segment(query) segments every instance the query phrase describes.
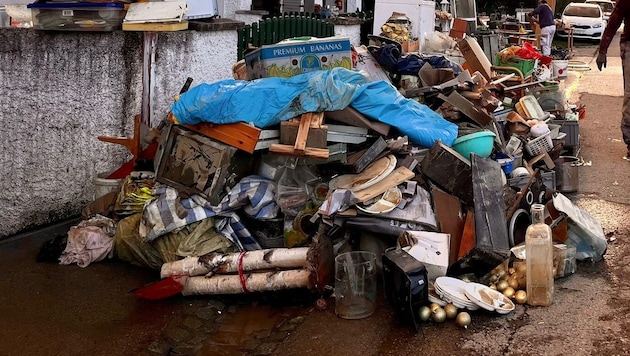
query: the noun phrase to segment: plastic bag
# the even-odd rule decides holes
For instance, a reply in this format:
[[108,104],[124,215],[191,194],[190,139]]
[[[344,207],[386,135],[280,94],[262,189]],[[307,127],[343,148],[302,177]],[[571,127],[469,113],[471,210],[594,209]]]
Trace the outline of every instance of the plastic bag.
[[524,42],[522,46],[522,49],[517,52],[517,56],[524,59],[540,59],[543,55],[537,51],[529,42]]
[[294,166],[296,167],[287,166],[284,171],[278,182],[276,201],[282,212],[286,215],[296,216],[304,205],[310,201],[315,185],[320,182],[320,178],[315,173],[312,169],[307,166]]
[[425,42],[426,52],[430,53],[433,52],[443,52],[447,50],[455,47],[456,43],[454,39],[447,35],[441,32],[434,31],[425,35]]
[[586,260],[590,259],[596,262],[601,260],[607,249],[607,241],[601,224],[593,217],[585,211],[576,206],[566,197],[559,193],[553,196],[554,208],[568,215],[568,239],[566,243],[570,245],[576,246],[576,260]]

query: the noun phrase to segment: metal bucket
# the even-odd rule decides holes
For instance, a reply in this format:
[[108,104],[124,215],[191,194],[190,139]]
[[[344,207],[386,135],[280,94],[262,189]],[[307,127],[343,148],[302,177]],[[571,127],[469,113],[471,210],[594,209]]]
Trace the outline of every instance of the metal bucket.
[[565,193],[576,192],[579,186],[579,172],[577,162],[580,160],[576,157],[570,156],[561,156],[556,160],[554,162],[556,166],[554,170],[556,173],[556,185],[559,192]]

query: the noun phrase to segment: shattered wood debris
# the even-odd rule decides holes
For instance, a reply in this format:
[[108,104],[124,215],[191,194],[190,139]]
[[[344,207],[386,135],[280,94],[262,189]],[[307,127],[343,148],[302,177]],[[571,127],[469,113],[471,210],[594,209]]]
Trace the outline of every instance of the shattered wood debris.
[[[100,200],[84,211],[86,218],[102,213],[125,223],[124,236],[115,236],[124,258],[154,268],[161,267],[161,284],[140,289],[136,295],[153,299],[175,294],[228,294],[294,288],[313,288],[323,295],[331,283],[335,255],[358,247],[374,253],[387,278],[408,279],[410,271],[425,271],[425,281],[447,276],[484,283],[491,270],[510,259],[510,250],[523,241],[532,203],[546,204],[556,241],[577,246],[577,255],[601,259],[603,232],[595,223],[585,228],[569,217],[589,215],[555,193],[556,159],[568,149],[558,129],[546,123],[551,114],[541,109],[536,96],[520,93],[525,88],[543,86],[530,78],[515,87],[509,82],[514,76],[500,77],[472,35],[459,41],[459,48],[466,62],[463,67],[444,56],[403,55],[396,41],[386,40],[361,52],[379,63],[391,82],[367,79],[365,75],[336,66],[286,78],[227,81],[196,86],[177,99],[166,122],[160,126],[154,178],[127,180],[120,191]],[[412,305],[400,305],[403,291],[386,281],[386,298],[415,321],[419,306],[447,294],[427,285]],[[203,232],[193,229],[175,243],[173,251],[165,252],[159,244],[170,233],[204,221]],[[383,31],[405,39],[404,24],[383,26]],[[579,115],[569,110],[554,112],[555,122]],[[103,140],[125,145],[137,156],[134,140]],[[479,307],[468,299],[463,307]],[[159,293],[162,284],[168,292]]]

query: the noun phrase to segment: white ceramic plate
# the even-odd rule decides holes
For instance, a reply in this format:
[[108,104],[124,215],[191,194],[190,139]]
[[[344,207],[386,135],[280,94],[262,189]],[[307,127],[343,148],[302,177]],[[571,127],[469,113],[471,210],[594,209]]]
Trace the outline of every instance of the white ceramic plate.
[[359,174],[349,174],[336,177],[329,182],[329,186],[331,190],[336,189],[348,189],[354,191],[358,191],[370,187],[383,179],[393,172],[396,167],[397,160],[395,156],[389,155],[372,163]]
[[435,292],[435,290],[430,288],[429,290],[428,297],[429,302],[434,303],[436,303],[442,307],[448,304],[449,303],[441,299],[439,295]]
[[514,310],[515,307],[514,303],[500,292],[478,283],[468,283],[465,291],[467,296],[482,308],[491,311],[495,311],[500,314],[506,314]]
[[390,212],[396,208],[402,199],[402,193],[398,187],[393,187],[389,189],[389,190],[382,194],[380,199],[374,203],[368,206],[362,206],[360,203],[355,206],[360,210],[367,213],[372,214],[382,214]]
[[479,306],[475,302],[470,300],[465,294],[465,290],[467,283],[456,278],[448,277],[438,277],[435,282],[435,290],[437,294],[441,296],[441,298],[453,304],[459,308],[471,310],[478,310]]

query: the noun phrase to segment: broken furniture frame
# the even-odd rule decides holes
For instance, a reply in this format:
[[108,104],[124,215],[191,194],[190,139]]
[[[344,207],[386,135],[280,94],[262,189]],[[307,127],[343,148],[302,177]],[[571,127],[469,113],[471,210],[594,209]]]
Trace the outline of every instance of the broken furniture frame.
[[324,112],[316,113],[309,112],[301,115],[296,139],[294,145],[276,144],[272,144],[268,151],[279,154],[302,157],[302,156],[325,159],[329,158],[329,150],[326,148],[322,148],[306,147],[310,128],[322,128]]

